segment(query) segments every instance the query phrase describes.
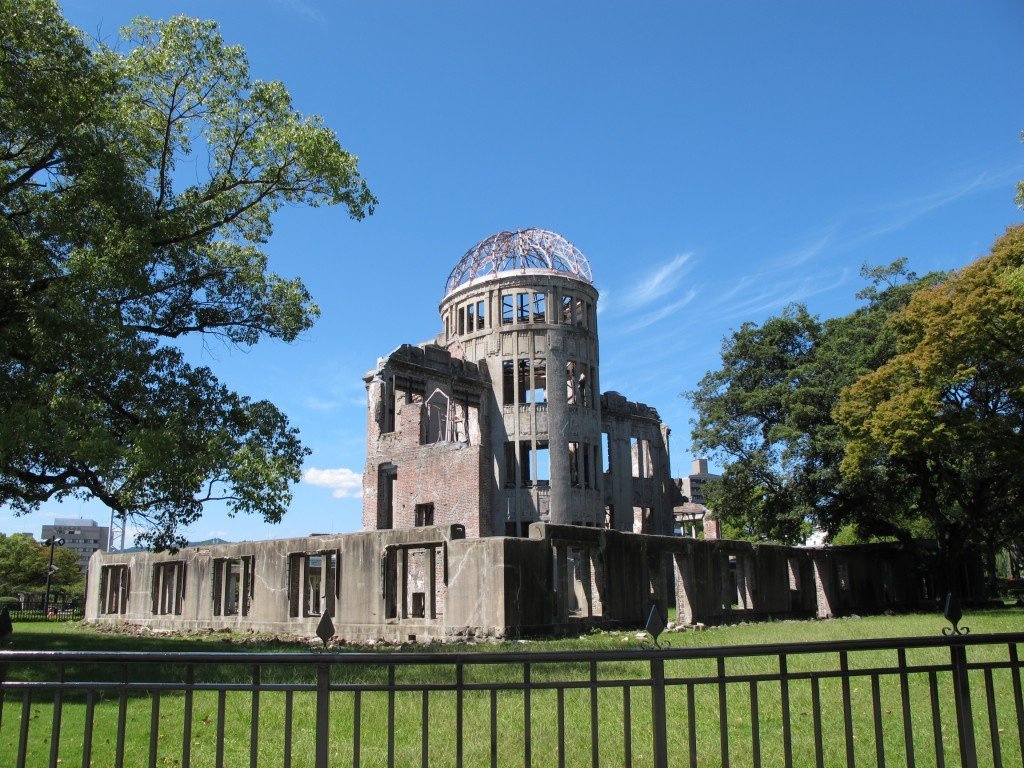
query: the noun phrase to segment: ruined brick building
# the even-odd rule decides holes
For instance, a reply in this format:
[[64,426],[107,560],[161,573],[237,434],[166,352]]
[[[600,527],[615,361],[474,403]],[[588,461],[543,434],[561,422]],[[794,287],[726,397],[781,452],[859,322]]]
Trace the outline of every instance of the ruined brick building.
[[587,258],[561,236],[540,229],[495,234],[469,251],[450,273],[440,307],[443,330],[433,341],[416,346],[403,345],[386,357],[366,377],[369,407],[363,517],[364,530],[412,527],[433,524],[463,524],[468,537],[499,535],[526,536],[529,523],[544,522],[656,534],[672,533],[672,507],[679,499],[669,471],[668,431],[653,408],[629,401],[615,391],[601,394],[597,302]]
[[87,620],[176,629],[220,628],[312,634],[326,613],[341,638],[399,640],[577,631],[590,626],[642,626],[653,606],[663,613],[674,603],[681,621],[713,623],[742,619],[819,615],[915,606],[933,598],[930,573],[914,554],[896,545],[844,548],[795,548],[673,535],[673,512],[684,500],[669,471],[669,431],[653,408],[600,389],[597,293],[587,259],[561,236],[541,229],[494,234],[470,250],[450,273],[440,305],[441,332],[427,343],[397,347],[367,374],[367,457],[363,480],[363,532],[188,548],[175,553],[97,552],[89,562]]

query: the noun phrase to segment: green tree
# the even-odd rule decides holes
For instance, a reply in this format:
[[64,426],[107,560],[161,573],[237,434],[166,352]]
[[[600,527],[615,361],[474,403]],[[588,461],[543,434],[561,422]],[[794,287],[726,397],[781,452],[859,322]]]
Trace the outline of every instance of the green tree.
[[0,593],[4,596],[13,596],[28,586],[41,588],[45,583],[47,560],[44,549],[30,536],[22,534],[5,535],[0,533]]
[[[0,535],[0,595],[9,597],[25,591],[42,592],[45,587],[47,570],[49,565],[49,549],[26,534]],[[85,582],[79,569],[77,553],[69,549],[57,547],[54,552],[54,565],[58,568],[51,578],[51,588],[58,591],[78,592]]]
[[1024,265],[1024,225],[1012,228],[994,244],[992,252],[929,290],[918,291],[889,324],[897,337],[898,354],[842,391],[835,415],[847,442],[841,467],[843,476],[854,483],[887,465],[900,473],[918,511],[932,526],[951,574],[968,544],[978,547],[994,560],[995,550],[1021,539],[1024,522],[1024,297],[1010,288],[1004,277]]
[[203,334],[245,347],[265,338],[292,341],[319,313],[303,283],[270,273],[261,246],[271,234],[271,216],[282,204],[341,205],[357,220],[372,212],[375,201],[358,172],[357,161],[318,118],[297,114],[282,83],[251,81],[244,51],[224,43],[214,23],[179,17],[163,22],[140,19],[124,30],[125,51],[86,41],[50,0],[0,0],[0,412],[0,500],[25,513],[49,498],[93,497],[145,529],[140,541],[160,549],[181,543],[180,528],[197,519],[207,501],[223,500],[231,513],[253,513],[277,522],[285,510],[305,452],[284,415],[268,401],[255,402],[222,386],[208,368],[190,366],[172,340],[187,334]]
[[746,323],[723,342],[721,369],[707,373],[695,391],[688,393],[697,413],[693,434],[695,449],[719,458],[724,468],[721,480],[704,487],[708,503],[721,520],[726,535],[791,543],[804,539],[814,525],[834,534],[853,523],[860,538],[884,536],[909,540],[915,532],[912,512],[887,466],[876,467],[874,474],[849,479],[838,471],[846,443],[831,414],[842,389],[895,354],[895,336],[887,329],[886,320],[907,301],[917,286],[934,283],[935,275],[918,281],[901,260],[888,267],[863,270],[872,285],[858,295],[867,305],[844,317],[821,321],[800,305],[793,305],[761,325]]

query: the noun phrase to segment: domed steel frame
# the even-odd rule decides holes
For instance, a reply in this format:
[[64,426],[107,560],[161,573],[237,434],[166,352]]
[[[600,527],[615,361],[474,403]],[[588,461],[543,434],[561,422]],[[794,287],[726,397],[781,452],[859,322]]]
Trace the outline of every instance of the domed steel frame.
[[549,270],[569,273],[580,279],[592,284],[592,272],[588,261],[581,251],[559,234],[538,228],[529,228],[525,230],[502,231],[485,239],[469,250],[451,272],[445,285],[445,296],[463,284],[488,275],[519,270]]

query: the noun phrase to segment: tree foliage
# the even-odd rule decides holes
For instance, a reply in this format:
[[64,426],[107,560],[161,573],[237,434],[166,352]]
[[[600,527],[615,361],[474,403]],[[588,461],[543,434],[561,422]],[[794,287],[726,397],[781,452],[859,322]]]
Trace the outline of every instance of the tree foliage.
[[846,444],[831,414],[843,389],[896,353],[895,337],[886,323],[919,285],[934,283],[935,275],[918,281],[901,260],[886,268],[864,269],[871,286],[859,295],[867,304],[848,316],[823,321],[809,314],[804,305],[793,305],[761,324],[746,323],[723,342],[721,369],[707,373],[695,391],[688,393],[698,414],[692,435],[696,450],[717,457],[725,467],[720,481],[706,485],[704,492],[728,535],[793,543],[803,540],[814,525],[833,533],[853,523],[862,536],[910,537],[913,517],[887,466],[876,467],[874,474],[848,478],[838,471]]
[[267,337],[291,342],[319,313],[303,283],[268,272],[263,245],[272,232],[271,215],[283,205],[342,205],[355,220],[371,213],[376,202],[357,170],[357,161],[319,119],[297,113],[282,83],[251,81],[244,51],[224,43],[214,23],[181,17],[162,22],[139,19],[125,29],[126,51],[89,41],[65,21],[51,0],[0,0],[0,410],[0,500],[25,513],[47,500],[71,496],[96,498],[145,529],[140,539],[159,549],[181,543],[180,529],[196,519],[207,501],[224,500],[231,512],[254,513],[275,522],[284,512],[305,451],[284,415],[269,402],[255,402],[222,386],[208,368],[189,365],[172,341],[186,334],[206,334],[245,347]]
[[897,336],[898,354],[845,389],[835,413],[846,440],[842,476],[854,482],[888,465],[903,475],[917,511],[931,523],[946,557],[955,560],[965,544],[977,544],[989,551],[1021,538],[1024,527],[1024,297],[1010,287],[1005,277],[1024,266],[1024,225],[1012,228],[994,244],[992,252],[930,289],[917,292],[890,324]]
[[[0,535],[0,595],[9,597],[25,591],[38,592],[44,590],[49,562],[49,549],[26,534]],[[75,590],[83,584],[84,578],[79,570],[78,555],[73,550],[57,547],[54,552],[54,565],[58,568],[51,578],[51,587],[58,590]]]

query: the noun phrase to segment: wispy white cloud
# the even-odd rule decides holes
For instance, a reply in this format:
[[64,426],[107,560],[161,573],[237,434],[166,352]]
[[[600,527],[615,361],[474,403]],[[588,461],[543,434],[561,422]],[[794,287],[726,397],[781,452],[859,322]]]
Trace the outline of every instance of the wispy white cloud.
[[774,260],[773,265],[776,269],[788,270],[802,266],[819,256],[829,245],[837,228],[834,224],[823,236],[796,250],[786,253]]
[[675,292],[678,288],[680,282],[690,269],[687,265],[693,255],[692,251],[679,255],[642,276],[628,289],[615,308],[625,311],[631,311],[645,306]]
[[309,484],[332,489],[332,495],[336,498],[358,498],[362,496],[362,475],[347,468],[322,469],[311,467],[303,475],[303,480]]
[[633,323],[627,329],[630,333],[650,326],[675,313],[692,302],[698,293],[697,289],[691,288],[683,297],[676,301],[658,308],[654,311],[645,312]]
[[322,13],[310,3],[303,0],[272,0],[275,4],[292,12],[317,22],[322,23],[326,20]]
[[335,410],[340,405],[339,401],[324,399],[314,395],[306,397],[305,405],[312,410],[325,411]]

